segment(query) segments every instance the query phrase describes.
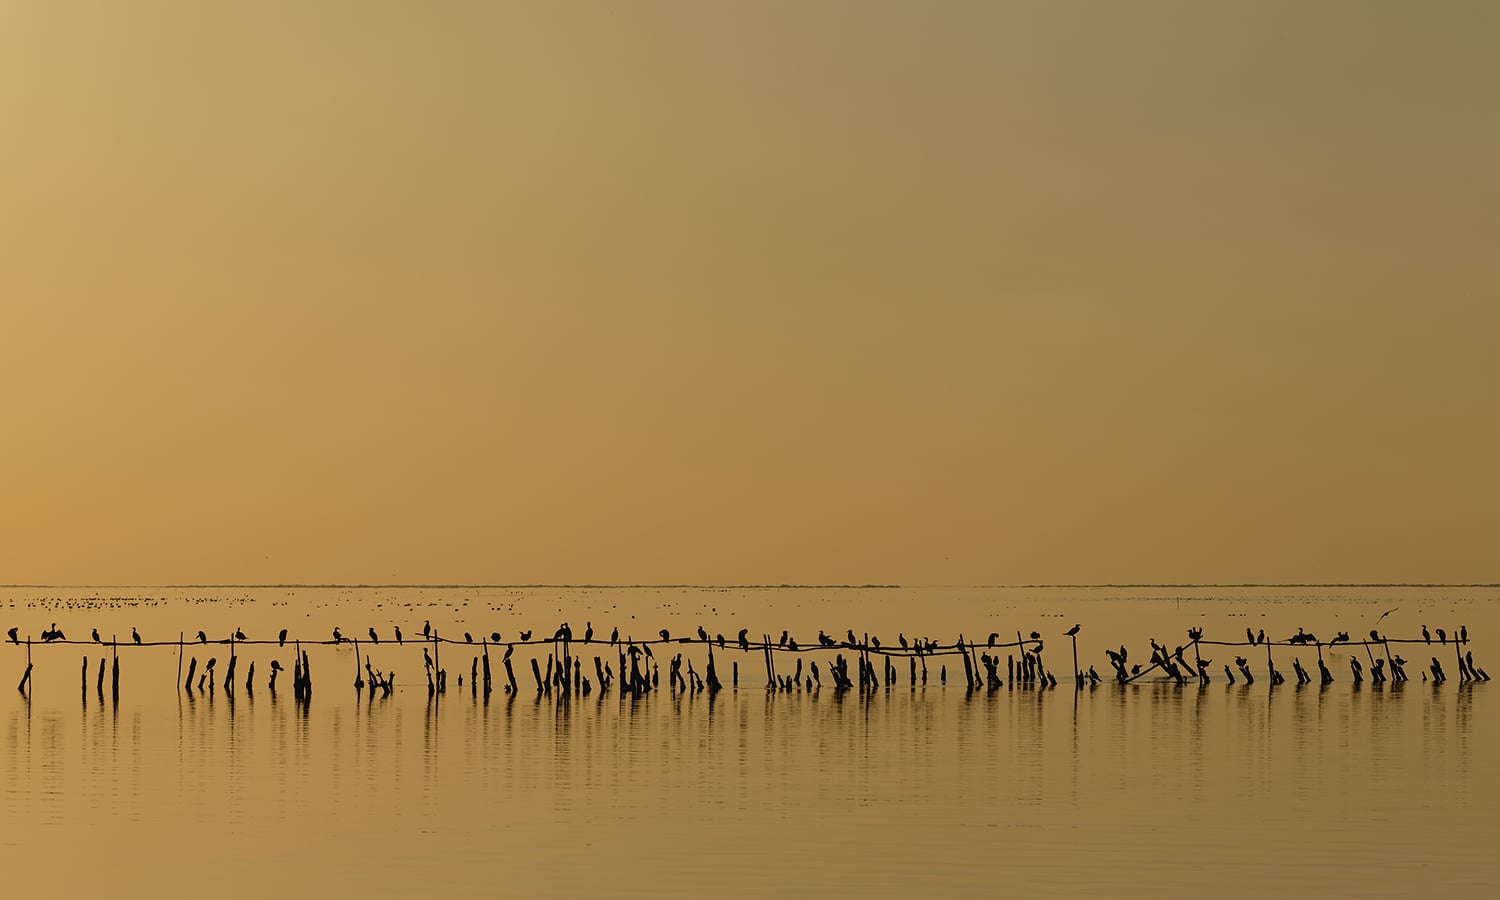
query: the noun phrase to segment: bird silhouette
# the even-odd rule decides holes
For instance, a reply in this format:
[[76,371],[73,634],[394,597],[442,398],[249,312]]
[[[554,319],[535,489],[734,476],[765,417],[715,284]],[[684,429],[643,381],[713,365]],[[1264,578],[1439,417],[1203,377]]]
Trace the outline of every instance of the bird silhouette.
[[332,634],[335,643],[341,643],[344,639],[338,627],[334,627]]
[[1236,664],[1241,667],[1245,667],[1247,665],[1247,661],[1245,657],[1241,656],[1236,656],[1235,659]]
[[592,641],[594,631],[590,620],[586,624],[586,628],[584,638],[584,643],[591,643]]
[[1081,624],[1076,624],[1071,628],[1064,633],[1068,636],[1076,636],[1079,632],[1081,628]]
[[705,629],[701,625],[696,629],[700,640],[705,643],[709,643],[709,636]]
[[1461,625],[1458,638],[1460,643],[1467,643],[1467,630],[1465,625]]
[[778,643],[778,647],[784,647],[787,645],[789,638],[788,630],[783,630],[780,636]]
[[135,627],[132,627],[132,638],[134,643],[138,645],[142,644],[142,639]]
[[202,629],[197,632],[196,638],[199,643],[207,643],[207,638],[206,634]]
[[464,632],[464,636],[466,643],[473,643],[473,639],[472,635],[468,632]]
[[658,632],[663,642],[670,640],[670,632],[666,629],[662,629]]
[[852,646],[857,646],[858,642],[852,629],[849,629],[847,633],[848,642]]
[[93,640],[97,643],[103,643],[97,628],[92,629],[92,636]]
[[288,635],[288,630],[284,628],[280,630],[278,638],[278,646],[284,646]]
[[1346,643],[1350,640],[1350,635],[1346,632],[1341,631],[1336,634],[1335,638],[1330,641],[1330,646],[1335,644]]
[[18,627],[11,627],[7,632],[8,637],[12,643],[18,644]]
[[610,640],[610,645],[613,646],[618,644],[619,640],[618,627],[613,628]]
[[1423,624],[1421,630],[1422,635],[1425,642],[1430,644],[1431,640],[1431,635],[1428,630],[1427,625]]
[[428,649],[423,646],[424,664],[427,669],[431,669],[433,666],[433,662]]
[[490,635],[491,642],[497,644],[501,642],[501,636],[499,632],[492,632],[491,637]]
[[1249,644],[1253,646],[1256,644],[1256,640],[1254,632],[1247,626],[1246,631],[1247,640]]
[[[999,637],[998,633],[992,633],[988,636],[987,647],[992,648],[994,647]],[[1036,636],[1034,632],[1032,636]]]
[[1434,629],[1435,630],[1441,644],[1446,644],[1446,635],[1445,630],[1441,628]]
[[749,646],[747,635],[748,629],[742,628],[738,634],[738,644],[742,650],[748,650]]
[[237,627],[234,635],[234,639],[238,641],[243,641],[247,640],[247,636],[241,629]]
[[377,644],[379,643],[378,632],[372,627],[368,628],[368,633],[372,643]]
[[1041,636],[1038,631],[1032,631],[1029,636],[1033,639],[1039,639]]
[[722,650],[725,646],[726,641],[724,636],[721,632],[716,635],[716,641],[719,646]]
[[1259,629],[1256,639],[1256,644],[1264,644],[1266,640],[1264,629]]
[[903,632],[898,634],[898,642],[899,646],[903,649],[908,649],[908,641],[905,637]]
[[531,640],[532,630],[528,630],[520,632],[520,638],[523,643]]
[[1369,633],[1370,640],[1377,643],[1381,642],[1380,637],[1376,629],[1371,629]]

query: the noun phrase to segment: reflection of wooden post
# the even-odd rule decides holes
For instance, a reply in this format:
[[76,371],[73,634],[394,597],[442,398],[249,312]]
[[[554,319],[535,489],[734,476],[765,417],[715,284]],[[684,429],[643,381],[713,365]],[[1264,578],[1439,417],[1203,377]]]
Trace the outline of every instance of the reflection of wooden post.
[[86,699],[88,667],[88,658],[86,654],[83,658],[81,680],[81,688]]
[[184,649],[183,632],[179,631],[179,655],[177,671],[177,682],[180,686],[182,679],[182,661]]
[[115,635],[111,635],[111,649],[112,699],[118,705],[119,679],[119,669],[117,653],[116,649],[117,645]]

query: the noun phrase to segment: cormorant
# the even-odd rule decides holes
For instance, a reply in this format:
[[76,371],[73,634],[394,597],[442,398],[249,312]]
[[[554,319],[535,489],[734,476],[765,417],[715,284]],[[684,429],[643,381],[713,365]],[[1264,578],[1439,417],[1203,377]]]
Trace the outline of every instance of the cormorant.
[[789,637],[788,630],[783,630],[778,642],[778,647],[786,647]]
[[1441,644],[1446,644],[1446,635],[1445,630],[1441,628],[1434,629],[1435,630]]
[[1030,637],[1035,640],[1041,637],[1040,633],[1037,631],[1033,631],[1030,633]]
[[196,637],[199,643],[207,643],[207,638],[206,633],[202,630],[198,630]]
[[1431,640],[1431,635],[1428,630],[1427,626],[1424,624],[1421,629],[1423,638],[1425,642],[1430,644]]
[[466,643],[473,643],[472,635],[468,632],[464,632],[464,636]]
[[1068,636],[1076,636],[1079,632],[1081,628],[1081,624],[1076,624],[1071,628],[1064,633]]
[[591,620],[586,623],[586,628],[584,638],[585,643],[592,643],[593,631]]
[[1247,626],[1246,631],[1247,639],[1250,645],[1254,646],[1256,644],[1256,640],[1254,632]]
[[102,643],[102,640],[96,627],[92,631],[92,636],[93,640],[97,643]]
[[528,630],[520,632],[520,637],[521,641],[526,642],[531,640],[532,630]]
[[1264,629],[1260,629],[1257,635],[1256,642],[1258,644],[1264,644],[1266,640]]
[[18,644],[18,627],[11,627],[7,632],[8,637],[12,643]]
[[1376,643],[1380,643],[1381,639],[1376,629],[1372,628],[1369,633],[1370,640]]
[[338,627],[335,627],[332,632],[333,638],[335,643],[341,643],[344,639]]
[[739,645],[742,650],[748,650],[749,646],[747,636],[748,628],[742,628],[738,634],[738,641]]
[[722,649],[725,647],[726,640],[722,633],[718,633],[716,636],[716,641],[719,647]]
[[394,626],[394,636],[400,646],[403,640],[403,636],[399,625]]
[[709,643],[709,637],[705,629],[700,625],[697,630],[700,640],[705,643]]
[[900,646],[903,650],[908,648],[908,640],[904,637],[904,633],[898,633],[898,642]]
[[1467,643],[1467,632],[1466,625],[1461,625],[1458,638],[1460,643]]
[[378,633],[376,631],[373,627],[370,627],[368,631],[372,643],[377,644],[379,643]]
[[497,644],[501,642],[501,636],[499,632],[492,632],[490,638],[491,642]]
[[[987,647],[992,648],[994,647],[999,637],[998,633],[992,633],[988,636]],[[1036,636],[1034,632],[1032,636]]]
[[247,640],[247,636],[245,634],[241,629],[237,627],[234,635],[234,639],[238,641],[243,641]]
[[288,635],[288,630],[284,628],[280,630],[278,638],[278,646],[284,646]]
[[619,637],[618,632],[618,628],[614,627],[611,634],[610,643],[611,646],[618,644]]
[[424,664],[426,668],[430,669],[434,666],[428,648],[423,647],[424,660]]
[[422,630],[423,638],[426,639],[430,638],[431,631],[430,620],[424,620],[424,625]]
[[662,629],[658,632],[663,642],[670,640],[670,632],[666,629]]
[[142,643],[141,637],[135,627],[132,627],[132,638],[134,643],[138,645]]

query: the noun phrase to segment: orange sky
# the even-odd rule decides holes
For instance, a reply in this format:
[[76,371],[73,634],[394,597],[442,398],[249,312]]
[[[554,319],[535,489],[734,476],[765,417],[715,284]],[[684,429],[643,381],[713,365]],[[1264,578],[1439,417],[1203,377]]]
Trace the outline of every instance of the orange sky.
[[1136,581],[1500,581],[1500,361],[1500,53],[1500,12],[1493,3],[999,4],[753,3],[509,4],[307,3],[130,3],[0,5],[0,582],[895,582],[911,584]]

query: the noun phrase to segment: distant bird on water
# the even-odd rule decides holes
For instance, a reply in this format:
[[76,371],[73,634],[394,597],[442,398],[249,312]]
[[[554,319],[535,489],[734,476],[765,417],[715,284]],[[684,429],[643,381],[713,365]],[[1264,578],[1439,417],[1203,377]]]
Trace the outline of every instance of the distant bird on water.
[[141,637],[135,627],[132,627],[132,638],[134,643],[138,645],[142,643]]

